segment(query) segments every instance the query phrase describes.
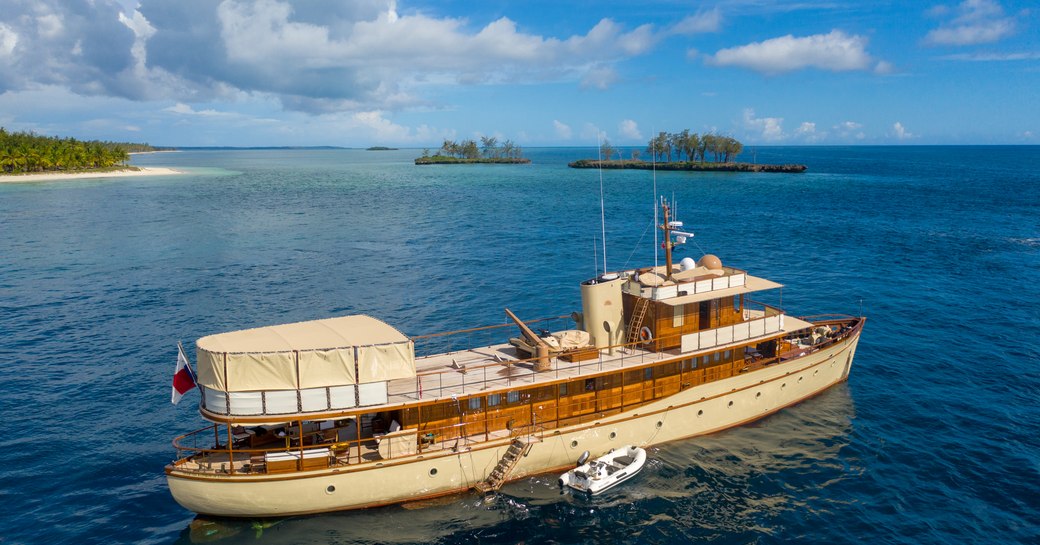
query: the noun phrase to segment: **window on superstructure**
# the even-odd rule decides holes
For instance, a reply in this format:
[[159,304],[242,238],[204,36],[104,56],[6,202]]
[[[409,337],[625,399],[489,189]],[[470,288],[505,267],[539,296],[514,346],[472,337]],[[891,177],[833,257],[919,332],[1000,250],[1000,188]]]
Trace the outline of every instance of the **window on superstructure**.
[[516,403],[520,400],[520,395],[518,391],[511,391],[507,393],[507,403]]
[[528,392],[528,399],[533,402],[545,401],[554,399],[556,395],[556,389],[552,386],[544,386]]
[[595,379],[585,379],[584,389],[587,392],[595,391]]
[[684,305],[680,304],[672,307],[673,311],[673,327],[677,328],[682,326],[684,322]]
[[723,361],[728,362],[732,361],[732,351],[730,350],[726,350],[723,355]]
[[651,380],[653,377],[653,369],[648,367],[644,371],[644,380]]
[[566,396],[568,392],[567,383],[563,383],[559,385],[559,396]]
[[489,407],[493,407],[499,405],[501,401],[501,394],[490,394],[487,398]]
[[469,398],[469,410],[480,410],[482,407],[482,398]]

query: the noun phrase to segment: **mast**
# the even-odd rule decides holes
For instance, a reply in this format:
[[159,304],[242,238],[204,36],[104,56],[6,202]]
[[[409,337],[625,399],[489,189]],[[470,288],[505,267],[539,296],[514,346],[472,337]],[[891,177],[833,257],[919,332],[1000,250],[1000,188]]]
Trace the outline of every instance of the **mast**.
[[[658,220],[658,212],[656,204],[658,197],[657,193],[656,174],[656,164],[657,138],[655,137],[651,140],[652,144],[653,184],[653,189],[652,204],[654,212],[654,223],[656,224]],[[658,264],[658,257],[659,253],[658,246],[658,234],[656,230],[654,232],[654,267],[655,275]]]
[[669,214],[669,208],[667,202],[662,199],[661,208],[662,206],[663,220],[661,227],[664,231],[664,240],[663,245],[665,250],[666,266],[666,279],[671,279],[673,270],[672,253],[670,217]]
[[602,150],[603,148],[599,138],[599,133],[597,136],[597,141],[598,147],[597,154],[599,169],[600,194],[601,216],[601,228],[603,259],[603,271],[605,275],[607,272],[607,258],[605,234],[605,217],[604,194],[603,176],[602,169],[603,158],[602,157]]

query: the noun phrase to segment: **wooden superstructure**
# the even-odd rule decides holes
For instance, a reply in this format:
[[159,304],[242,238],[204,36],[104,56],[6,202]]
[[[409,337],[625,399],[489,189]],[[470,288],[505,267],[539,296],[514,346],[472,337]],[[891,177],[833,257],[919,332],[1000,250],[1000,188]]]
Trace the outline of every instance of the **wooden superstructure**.
[[[415,377],[387,380],[385,400],[375,405],[298,412],[287,416],[231,414],[231,401],[216,410],[203,402],[199,412],[214,425],[173,440],[180,457],[165,469],[175,498],[192,511],[223,516],[272,516],[366,507],[449,493],[464,489],[493,490],[510,480],[566,466],[576,448],[598,455],[619,444],[650,444],[715,431],[761,417],[846,379],[865,318],[834,316],[811,320],[791,317],[775,306],[754,303],[747,294],[780,286],[723,264],[713,256],[672,264],[672,223],[664,206],[666,265],[613,273],[587,281],[582,286],[584,315],[578,318],[580,330],[546,336],[510,313],[524,337],[479,348],[415,357]],[[325,492],[306,499],[228,505],[247,495],[281,494],[325,486]],[[383,482],[384,492],[340,493],[337,485],[351,487]],[[719,411],[712,421],[702,419],[708,409]],[[664,426],[672,414],[679,424]],[[560,323],[562,317],[539,323]]]

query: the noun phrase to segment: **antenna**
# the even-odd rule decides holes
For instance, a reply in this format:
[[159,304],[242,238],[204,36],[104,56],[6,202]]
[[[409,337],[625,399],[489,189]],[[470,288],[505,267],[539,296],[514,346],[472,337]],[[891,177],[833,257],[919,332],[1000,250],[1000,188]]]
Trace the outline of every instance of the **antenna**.
[[597,242],[594,236],[593,242],[594,256],[594,260],[595,278],[599,278],[598,260],[597,251]]
[[601,215],[601,227],[603,258],[603,271],[606,275],[607,269],[606,241],[605,232],[604,192],[602,168],[603,159],[602,158],[602,145],[600,141],[600,133],[597,131],[597,154],[599,169]]

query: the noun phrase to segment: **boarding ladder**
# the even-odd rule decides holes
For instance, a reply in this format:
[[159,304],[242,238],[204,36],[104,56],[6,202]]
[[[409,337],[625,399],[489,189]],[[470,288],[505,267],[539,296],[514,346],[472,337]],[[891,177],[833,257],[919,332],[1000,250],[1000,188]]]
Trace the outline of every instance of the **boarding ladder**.
[[650,306],[650,300],[638,297],[633,310],[633,316],[629,324],[627,335],[627,344],[632,345],[642,340],[640,336],[640,330],[643,325],[643,321]]
[[481,493],[486,493],[496,491],[501,488],[509,474],[519,461],[524,450],[528,446],[528,442],[523,439],[518,437],[513,440],[506,452],[492,471],[485,480],[475,485],[474,488]]

